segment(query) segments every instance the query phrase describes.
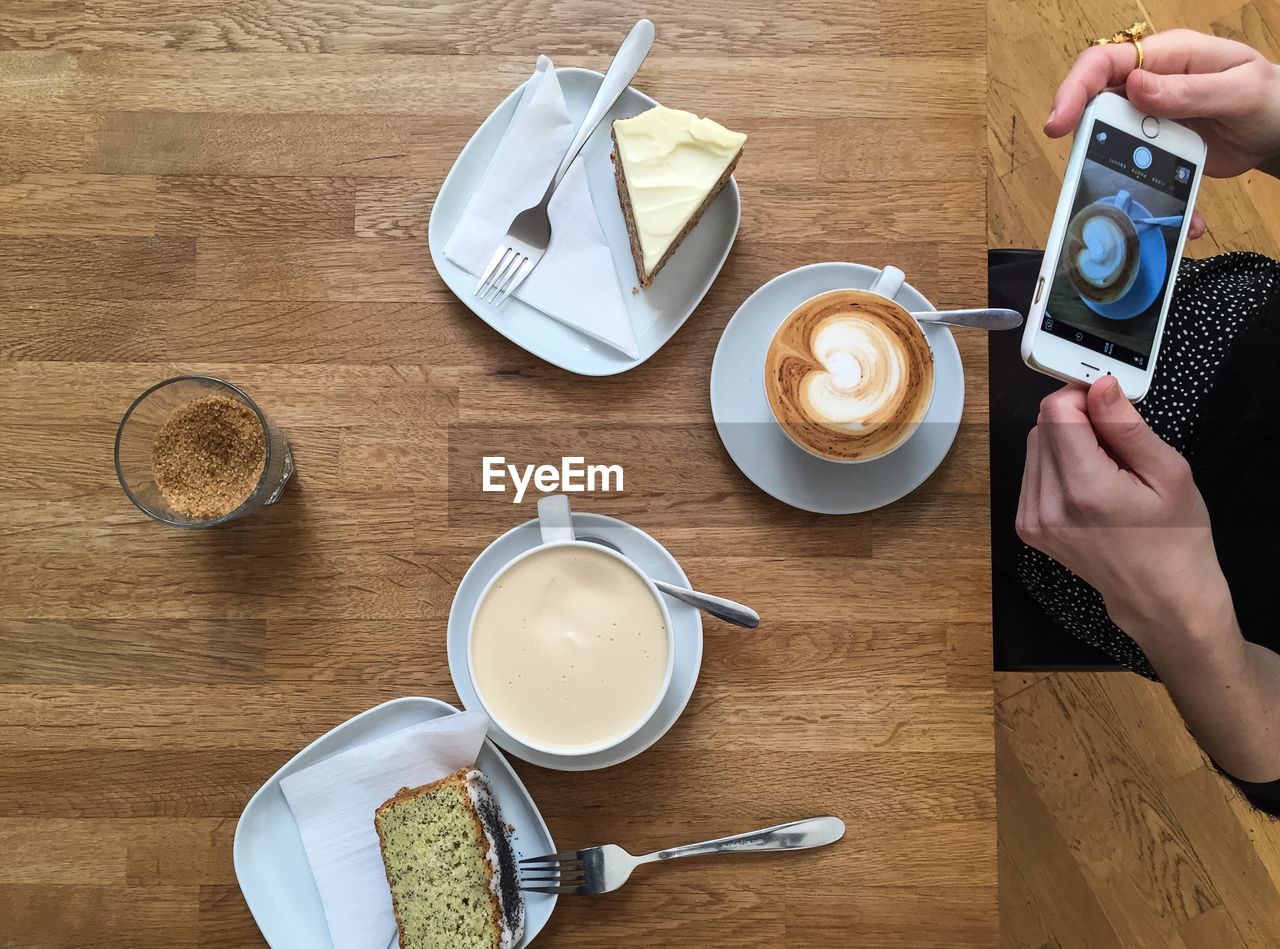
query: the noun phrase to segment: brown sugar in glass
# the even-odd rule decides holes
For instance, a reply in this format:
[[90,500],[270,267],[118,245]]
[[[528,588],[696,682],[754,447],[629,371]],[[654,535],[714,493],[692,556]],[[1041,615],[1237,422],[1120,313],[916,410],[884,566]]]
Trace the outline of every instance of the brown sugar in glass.
[[230,383],[208,376],[183,376],[161,382],[138,397],[123,417],[116,437],[116,470],[126,494],[140,510],[159,521],[178,527],[207,527],[240,517],[278,500],[294,469],[287,438],[270,423],[248,394]]

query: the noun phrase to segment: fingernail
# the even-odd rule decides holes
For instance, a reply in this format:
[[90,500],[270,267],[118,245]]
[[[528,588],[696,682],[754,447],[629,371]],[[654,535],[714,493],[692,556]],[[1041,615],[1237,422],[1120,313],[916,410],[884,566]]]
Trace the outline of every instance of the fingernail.
[[1105,403],[1112,405],[1116,404],[1120,401],[1121,391],[1119,383],[1112,377],[1106,377],[1104,380],[1104,387],[1102,392],[1102,396]]
[[1047,121],[1046,119],[1046,126],[1052,124],[1056,115],[1056,107],[1050,111]]

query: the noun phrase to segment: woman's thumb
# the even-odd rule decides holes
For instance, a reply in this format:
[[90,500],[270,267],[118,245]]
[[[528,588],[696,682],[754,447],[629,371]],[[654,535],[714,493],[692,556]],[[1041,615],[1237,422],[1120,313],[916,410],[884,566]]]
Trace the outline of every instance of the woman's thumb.
[[1167,459],[1168,453],[1175,451],[1156,435],[1125,396],[1115,377],[1107,376],[1092,384],[1087,395],[1087,409],[1090,421],[1099,440],[1120,463],[1141,476],[1145,472],[1152,472]]

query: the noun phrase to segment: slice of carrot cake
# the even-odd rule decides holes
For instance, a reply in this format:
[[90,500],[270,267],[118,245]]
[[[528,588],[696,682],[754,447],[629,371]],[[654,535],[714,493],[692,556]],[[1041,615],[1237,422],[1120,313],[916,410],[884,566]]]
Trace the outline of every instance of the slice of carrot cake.
[[731,177],[742,151],[747,135],[729,130],[708,118],[700,118],[690,112],[658,106],[631,118],[616,120],[612,125],[615,177],[619,197],[630,240],[637,275],[642,286],[648,287]]

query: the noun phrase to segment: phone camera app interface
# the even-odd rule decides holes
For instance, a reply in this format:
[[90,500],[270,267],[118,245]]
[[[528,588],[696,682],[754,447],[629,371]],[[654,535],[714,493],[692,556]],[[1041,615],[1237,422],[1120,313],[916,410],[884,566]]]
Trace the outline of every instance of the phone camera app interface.
[[1176,266],[1175,253],[1187,208],[1195,166],[1122,130],[1095,121],[1042,323],[1043,331],[1144,369],[1150,356],[1164,296]]

